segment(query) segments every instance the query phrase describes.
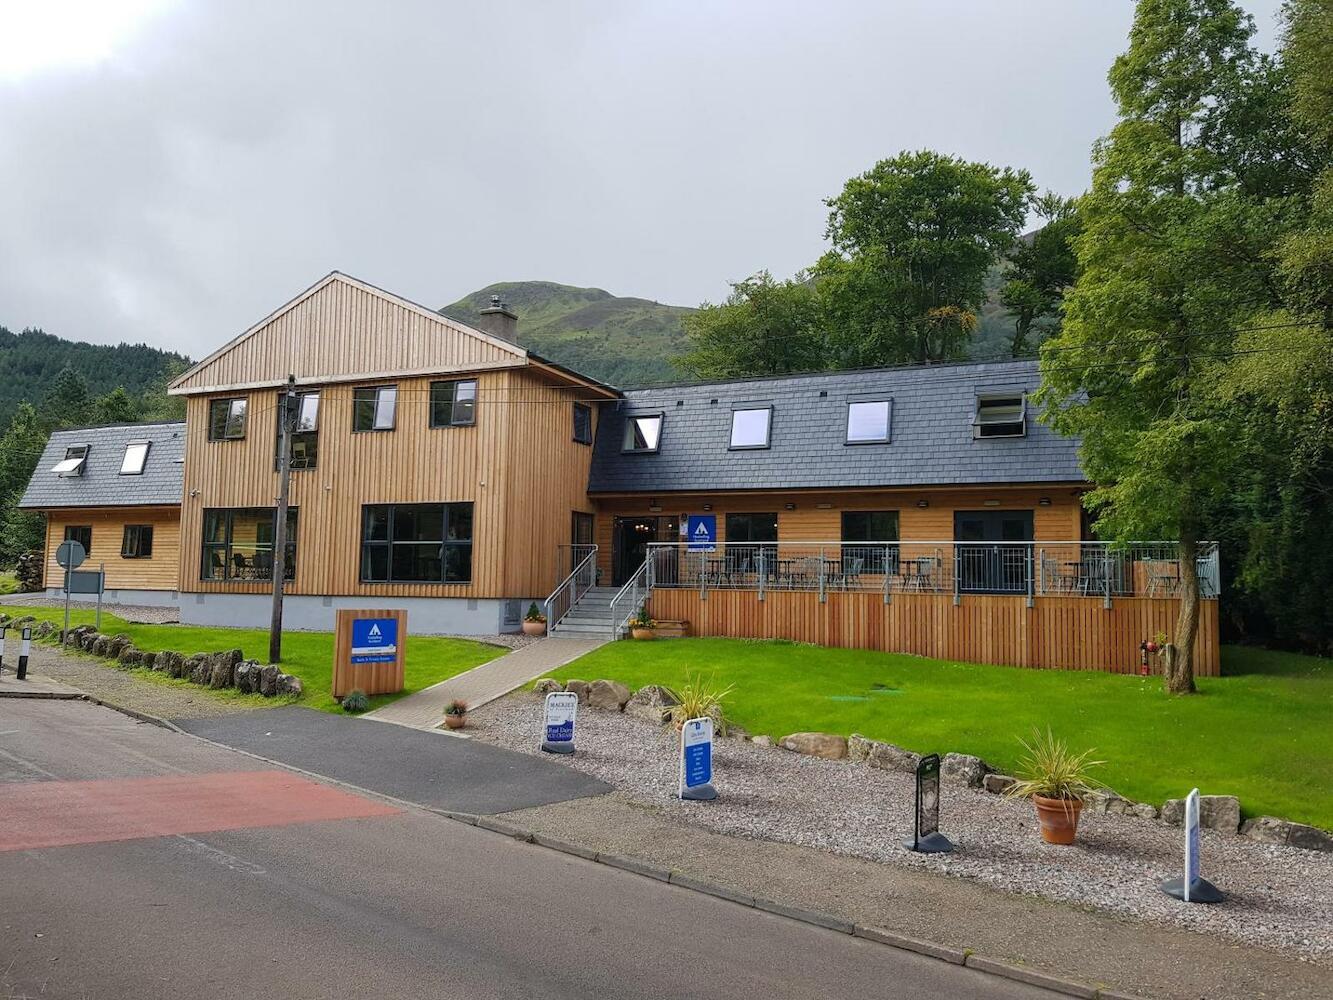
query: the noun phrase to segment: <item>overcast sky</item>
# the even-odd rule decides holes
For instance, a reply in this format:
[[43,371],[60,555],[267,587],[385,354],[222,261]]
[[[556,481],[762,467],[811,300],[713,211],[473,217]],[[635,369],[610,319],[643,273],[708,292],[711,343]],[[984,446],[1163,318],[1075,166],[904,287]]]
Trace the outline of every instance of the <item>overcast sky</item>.
[[[698,2],[490,2],[297,0],[0,0],[0,324],[96,342],[139,341],[201,357],[331,270],[339,269],[434,307],[496,280],[546,279],[689,305],[726,295],[727,283],[766,267],[782,277],[814,261],[823,249],[824,199],[881,157],[922,147],[1030,170],[1039,185],[1072,195],[1086,187],[1090,144],[1113,122],[1104,74],[1124,44],[1132,12],[1130,0],[921,0]],[[1251,0],[1262,48],[1272,48],[1277,0]]]

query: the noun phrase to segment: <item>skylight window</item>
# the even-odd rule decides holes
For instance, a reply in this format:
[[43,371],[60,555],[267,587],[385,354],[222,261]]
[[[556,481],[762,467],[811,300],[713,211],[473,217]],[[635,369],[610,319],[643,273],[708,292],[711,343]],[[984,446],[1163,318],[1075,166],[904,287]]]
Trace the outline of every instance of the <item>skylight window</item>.
[[875,443],[884,443],[890,441],[890,424],[891,404],[890,400],[852,402],[848,403],[847,444]]
[[68,446],[64,459],[56,464],[50,471],[56,475],[67,478],[81,476],[84,470],[89,449],[87,444]]
[[151,442],[145,441],[127,443],[120,471],[120,475],[139,475],[143,473]]
[[1015,437],[1025,436],[1026,396],[1021,394],[990,394],[978,396],[973,424],[974,438]]
[[658,414],[634,415],[628,417],[625,424],[625,433],[622,446],[623,452],[653,453],[658,451],[664,415]]
[[760,449],[769,447],[772,406],[733,409],[730,449]]

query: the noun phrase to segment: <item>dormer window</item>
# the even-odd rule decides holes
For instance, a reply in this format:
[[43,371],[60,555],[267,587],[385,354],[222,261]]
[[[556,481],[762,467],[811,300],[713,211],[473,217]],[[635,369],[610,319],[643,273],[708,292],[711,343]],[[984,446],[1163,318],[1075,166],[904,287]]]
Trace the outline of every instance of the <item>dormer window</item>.
[[978,395],[973,423],[974,438],[1012,437],[1025,436],[1026,399],[1025,394],[997,394]]
[[733,410],[730,443],[730,449],[764,449],[769,447],[772,406],[738,408]]
[[80,477],[85,469],[89,446],[85,444],[68,446],[64,458],[50,470],[55,474],[63,478]]
[[644,415],[632,415],[626,418],[622,451],[632,453],[653,453],[658,451],[664,415],[657,413]]
[[151,443],[147,441],[128,442],[123,458],[119,475],[139,475],[143,473]]

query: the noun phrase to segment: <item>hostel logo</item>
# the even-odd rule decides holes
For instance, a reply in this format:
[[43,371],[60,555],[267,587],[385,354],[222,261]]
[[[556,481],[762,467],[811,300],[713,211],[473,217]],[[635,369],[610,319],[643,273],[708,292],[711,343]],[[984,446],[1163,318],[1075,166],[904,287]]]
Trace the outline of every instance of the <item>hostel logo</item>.
[[368,637],[373,641],[382,641],[382,632],[377,622],[369,628]]

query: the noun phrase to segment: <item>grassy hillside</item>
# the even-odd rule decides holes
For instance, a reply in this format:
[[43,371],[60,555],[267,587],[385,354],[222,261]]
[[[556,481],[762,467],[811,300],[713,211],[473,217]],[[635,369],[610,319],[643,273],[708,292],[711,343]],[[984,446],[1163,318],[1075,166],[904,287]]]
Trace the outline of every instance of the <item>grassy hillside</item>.
[[681,377],[669,360],[685,350],[685,338],[680,319],[694,310],[638,298],[615,296],[601,289],[576,287],[541,281],[497,283],[476,291],[438,311],[468,325],[476,323],[478,311],[488,306],[492,294],[499,294],[519,316],[518,336],[521,343],[538,354],[613,384],[626,385]]
[[98,345],[71,341],[37,330],[26,330],[16,334],[0,325],[0,428],[7,425],[18,403],[25,400],[38,404],[43,399],[52,379],[66,366],[72,367],[86,379],[90,397],[100,397],[120,386],[136,398],[157,381],[170,365],[188,365],[189,359],[179,354],[163,351],[141,344]]

